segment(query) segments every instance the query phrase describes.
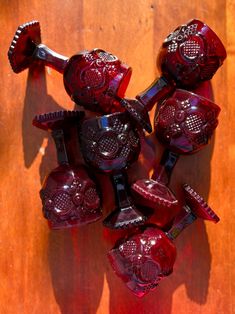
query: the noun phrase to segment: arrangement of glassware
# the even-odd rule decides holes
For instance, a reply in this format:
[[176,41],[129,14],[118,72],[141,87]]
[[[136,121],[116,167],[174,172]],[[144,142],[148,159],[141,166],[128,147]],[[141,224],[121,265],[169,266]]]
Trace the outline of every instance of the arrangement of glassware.
[[[62,74],[65,90],[71,99],[86,110],[96,113],[96,117],[87,117],[85,111],[64,111],[45,113],[34,117],[33,125],[51,133],[56,146],[58,165],[45,179],[40,193],[44,216],[52,229],[68,228],[95,222],[102,217],[101,203],[103,197],[100,192],[100,182],[90,173],[105,173],[110,176],[113,186],[116,205],[102,222],[105,227],[113,229],[125,229],[126,237],[120,239],[108,253],[108,258],[115,272],[135,295],[141,297],[157,286],[162,278],[172,273],[176,255],[176,248],[173,241],[185,227],[198,218],[218,222],[219,218],[198,193],[186,183],[183,187],[185,204],[181,209],[175,193],[168,187],[173,169],[180,155],[194,154],[208,144],[218,123],[219,107],[209,99],[195,93],[195,88],[203,82],[211,79],[226,58],[226,51],[220,39],[209,27],[200,20],[194,19],[174,30],[164,41],[160,49],[157,62],[161,75],[149,87],[132,99],[125,98],[125,93],[131,78],[132,70],[114,55],[101,49],[80,52],[68,58],[53,51],[41,42],[40,24],[37,20],[19,26],[8,51],[9,61],[14,72],[18,73],[28,68],[35,63],[41,63],[54,69]],[[151,178],[141,178],[129,185],[126,170],[138,159],[141,148],[141,138],[144,130],[151,133],[152,129],[148,113],[155,106],[154,133],[159,141],[166,147],[159,164],[155,164]],[[149,223],[149,217],[156,211],[160,211],[160,224],[154,225]],[[86,165],[78,163],[79,148]]]

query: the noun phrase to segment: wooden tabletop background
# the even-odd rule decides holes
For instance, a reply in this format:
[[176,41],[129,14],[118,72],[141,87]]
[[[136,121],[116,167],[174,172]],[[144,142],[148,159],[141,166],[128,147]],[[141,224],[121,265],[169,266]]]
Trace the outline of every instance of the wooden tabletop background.
[[[0,314],[74,314],[104,313],[151,314],[187,313],[226,314],[235,313],[235,251],[234,247],[235,227],[235,104],[235,2],[231,0],[197,0],[193,1],[177,0],[166,1],[162,0],[105,0],[101,1],[59,0],[6,0],[0,2],[0,163]],[[12,72],[7,59],[8,48],[18,25],[33,20],[39,20],[41,25],[42,41],[57,52],[69,56],[81,50],[99,47],[114,53],[133,68],[133,74],[127,93],[127,97],[133,97],[145,88],[158,74],[156,67],[156,57],[162,41],[175,27],[195,17],[201,19],[219,35],[227,49],[228,56],[223,66],[218,71],[212,81],[214,100],[222,109],[218,128],[211,144],[195,155],[181,157],[174,171],[171,184],[172,189],[177,191],[181,183],[186,182],[192,185],[208,202],[222,219],[218,225],[198,221],[188,228],[176,241],[178,255],[173,275],[162,281],[158,289],[141,299],[136,298],[114,274],[106,258],[106,253],[113,245],[113,236],[105,231],[100,222],[72,230],[50,231],[41,213],[41,204],[38,193],[43,179],[47,173],[56,166],[54,147],[48,134],[32,127],[31,120],[36,113],[58,110],[62,108],[72,109],[74,105],[65,92],[61,75],[47,68],[41,69],[40,73],[30,70],[17,75]],[[104,214],[113,207],[112,193],[107,193],[111,186],[103,175],[105,192],[112,196],[104,199]],[[159,160],[162,149],[158,144],[155,160]],[[129,176],[136,176],[133,165]]]

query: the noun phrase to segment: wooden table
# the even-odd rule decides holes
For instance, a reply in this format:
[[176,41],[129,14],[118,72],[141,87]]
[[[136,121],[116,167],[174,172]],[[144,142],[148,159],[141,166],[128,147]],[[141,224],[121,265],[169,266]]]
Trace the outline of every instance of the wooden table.
[[[0,80],[1,84],[0,103],[0,200],[1,208],[0,231],[0,314],[32,314],[115,313],[140,314],[199,313],[228,314],[235,313],[235,273],[234,269],[235,255],[234,245],[235,229],[235,166],[235,105],[235,33],[235,4],[234,0],[201,1],[126,0],[102,1],[56,0],[39,1],[13,0],[0,2]],[[161,282],[159,288],[142,299],[136,299],[113,273],[105,254],[113,246],[113,238],[105,232],[100,222],[74,230],[50,231],[41,213],[41,204],[38,193],[43,178],[56,164],[53,143],[46,133],[32,127],[31,122],[34,114],[63,108],[72,109],[74,105],[65,92],[61,75],[47,68],[38,74],[31,70],[17,75],[12,72],[7,59],[7,51],[17,26],[36,18],[41,24],[43,42],[59,53],[69,56],[80,50],[98,47],[108,50],[133,67],[133,75],[126,95],[132,97],[145,88],[158,74],[155,64],[159,46],[167,34],[177,26],[194,17],[204,20],[220,36],[227,49],[228,57],[222,68],[218,71],[212,81],[215,102],[221,106],[220,122],[212,143],[198,153],[189,157],[181,157],[174,171],[171,186],[176,192],[182,182],[189,183],[208,200],[222,220],[218,225],[198,221],[183,233],[176,242],[178,253],[174,274]],[[104,214],[113,206],[112,194],[110,198],[104,199]],[[105,189],[111,189],[110,183],[103,177]],[[155,157],[159,159],[162,148],[158,145]],[[138,176],[132,168],[129,173],[133,177]]]

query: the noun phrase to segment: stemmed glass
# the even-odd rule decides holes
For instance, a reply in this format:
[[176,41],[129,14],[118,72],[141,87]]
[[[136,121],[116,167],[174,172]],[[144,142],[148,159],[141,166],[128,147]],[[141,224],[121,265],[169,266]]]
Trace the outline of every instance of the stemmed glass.
[[134,225],[141,224],[147,219],[147,216],[138,209],[134,204],[129,191],[125,169],[135,161],[136,161],[140,152],[140,140],[138,131],[126,112],[121,112],[85,120],[81,125],[80,134],[81,151],[82,151],[85,162],[90,166],[97,170],[111,174],[110,175],[115,193],[116,203],[116,209],[108,215],[103,222],[106,227],[113,228],[127,228]]
[[87,170],[77,162],[78,150],[78,126],[84,118],[84,112],[80,111],[59,111],[36,116],[33,121],[33,125],[37,127],[50,132],[54,140],[57,152],[58,165],[45,179],[41,190],[40,195],[42,201],[44,218],[48,219],[49,226],[53,229],[58,229],[71,227],[94,222],[102,217],[100,206],[100,200],[95,183],[88,174]]
[[[153,208],[164,205],[172,209],[177,209],[178,203],[174,193],[170,190],[168,186],[173,169],[178,159],[180,154],[191,154],[195,153],[207,145],[218,123],[218,117],[220,109],[217,105],[208,99],[188,91],[177,89],[172,96],[162,102],[159,110],[155,110],[155,117],[154,121],[155,133],[158,139],[167,147],[164,152],[159,165],[156,165],[151,179],[141,179],[135,182],[131,188],[133,193],[140,204]],[[167,217],[167,210],[162,214]]]
[[40,62],[50,67],[63,74],[64,83],[66,91],[73,100],[86,108],[95,112],[108,113],[124,110],[112,96],[114,94],[123,97],[131,76],[131,68],[124,64],[115,56],[101,49],[94,49],[90,51],[83,51],[69,58],[53,51],[45,45],[41,43],[40,24],[37,20],[19,26],[8,51],[8,55],[10,63],[14,72],[18,73],[29,67],[36,62]]
[[131,77],[132,69],[127,65],[122,62],[114,55],[101,49],[96,48],[90,51],[85,50],[78,53],[69,58],[65,56],[60,55],[41,43],[40,29],[40,25],[38,21],[33,21],[19,26],[8,51],[8,55],[10,63],[14,72],[18,73],[29,67],[36,62],[40,62],[50,67],[63,74],[64,86],[66,91],[73,101],[88,110],[98,113],[105,114],[117,112],[121,112],[126,110],[150,133],[152,130],[148,115],[144,112],[139,112],[138,107],[132,108],[128,105],[128,101],[123,98]]
[[219,218],[203,199],[200,195],[195,192],[189,185],[184,185],[185,204],[176,218],[172,227],[168,232],[164,232],[155,226],[146,226],[143,230],[139,229],[136,233],[126,238],[119,240],[113,249],[109,251],[108,256],[111,265],[117,276],[121,278],[127,286],[136,296],[141,297],[157,287],[162,278],[171,274],[172,272],[176,257],[176,248],[173,241],[182,231],[186,227],[194,222],[198,218],[212,221],[216,224],[219,220]]
[[130,108],[138,107],[138,112],[141,112],[144,117],[144,110],[145,114],[153,108],[154,104],[161,101],[173,93],[176,88],[193,89],[200,83],[211,79],[226,58],[226,51],[224,46],[220,39],[208,25],[197,19],[193,19],[186,24],[179,26],[171,33],[167,37],[164,41],[160,49],[157,60],[157,65],[161,74],[161,77],[156,79],[147,89],[137,95],[135,100],[128,100],[127,105]]

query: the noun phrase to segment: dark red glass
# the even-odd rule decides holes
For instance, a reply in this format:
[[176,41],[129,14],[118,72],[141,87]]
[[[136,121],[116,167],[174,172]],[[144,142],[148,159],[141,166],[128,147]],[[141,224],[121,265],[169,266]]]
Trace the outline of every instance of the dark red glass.
[[95,183],[88,174],[87,170],[84,167],[77,164],[78,146],[78,127],[84,117],[84,112],[78,111],[60,111],[37,116],[33,119],[33,124],[38,127],[45,130],[50,131],[55,142],[57,153],[57,157],[59,166],[52,171],[45,179],[40,194],[43,207],[44,218],[48,219],[49,225],[52,229],[58,229],[71,227],[94,222],[101,217],[100,200]]
[[157,287],[162,278],[171,274],[172,272],[176,257],[176,247],[172,241],[180,234],[183,229],[199,218],[210,220],[216,223],[219,221],[219,218],[207,204],[200,195],[198,195],[190,186],[186,185],[184,187],[185,199],[186,204],[176,219],[174,225],[169,231],[165,233],[157,227],[147,226],[144,230],[140,230],[134,234],[124,239],[118,241],[114,248],[108,252],[108,257],[113,269],[117,275],[136,296],[141,297]]
[[220,108],[210,100],[188,91],[177,89],[171,97],[162,102],[159,110],[156,110],[154,123],[156,136],[167,148],[163,154],[160,165],[156,165],[151,180],[141,179],[134,183],[131,188],[134,195],[138,203],[156,209],[159,205],[163,205],[171,209],[169,212],[165,210],[162,214],[166,223],[172,219],[172,215],[178,210],[178,203],[173,192],[169,188],[168,186],[172,172],[180,154],[192,154],[203,148],[209,141],[218,123],[217,119],[220,111]]
[[[139,110],[143,116],[146,116],[146,111],[149,111],[153,108],[154,104],[164,99],[174,92],[175,88],[194,88],[201,82],[211,79],[226,58],[226,51],[221,41],[209,26],[197,19],[193,19],[186,24],[180,26],[166,38],[161,47],[157,60],[158,67],[162,76],[158,78],[145,90],[136,96],[139,102],[138,106]],[[137,106],[135,101],[130,105],[133,107]]]
[[19,73],[24,70],[30,67],[33,62],[40,61],[44,63],[44,64],[53,68],[59,72],[63,73],[68,60],[68,58],[57,53],[53,51],[45,45],[41,44],[41,40],[40,23],[37,21],[33,21],[19,26],[15,34],[10,46],[8,53],[8,57],[12,68],[15,73]]
[[115,56],[100,49],[94,49],[90,51],[85,51],[73,56],[70,58],[64,71],[64,85],[67,92],[72,99],[77,103],[94,112],[107,113],[111,113],[121,111],[125,111],[117,97],[123,98],[131,76],[131,68],[124,64]]
[[116,197],[116,208],[103,222],[106,227],[113,228],[127,228],[133,225],[141,224],[147,219],[146,215],[139,210],[134,204],[131,198],[127,182],[127,178],[124,170],[135,161],[137,160],[140,152],[140,140],[138,132],[134,124],[131,122],[127,113],[123,112],[85,120],[81,126],[80,135],[81,148],[84,159],[88,165],[92,166],[94,169],[105,172],[110,173]]
[[194,87],[199,83],[203,81],[210,80],[222,64],[226,57],[226,51],[224,46],[219,38],[209,26],[197,19],[193,19],[186,24],[178,27],[166,38],[161,47],[157,62],[159,68],[162,72],[163,76],[174,80],[177,86],[184,87]]
[[14,72],[18,73],[27,68],[34,62],[42,62],[46,65],[51,67],[63,74],[65,88],[70,97],[77,103],[87,109],[95,112],[104,113],[108,113],[124,111],[124,109],[120,102],[124,95],[130,79],[132,71],[130,67],[123,63],[115,56],[101,49],[94,49],[90,51],[83,51],[75,55],[70,58],[60,55],[53,51],[43,44],[41,44],[40,25],[38,21],[33,21],[19,26],[14,37],[8,52],[9,61]]
[[177,89],[171,97],[163,101],[160,110],[156,110],[155,113],[154,125],[157,138],[173,152],[179,154],[191,154],[198,151],[207,145],[214,131],[218,124],[218,116],[220,112],[220,107],[218,106],[210,100],[201,96],[188,91]]

